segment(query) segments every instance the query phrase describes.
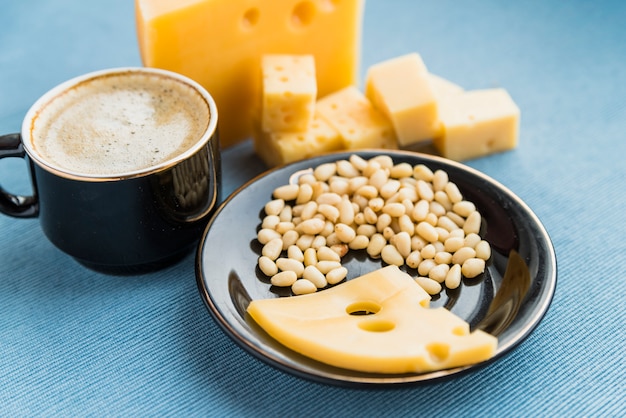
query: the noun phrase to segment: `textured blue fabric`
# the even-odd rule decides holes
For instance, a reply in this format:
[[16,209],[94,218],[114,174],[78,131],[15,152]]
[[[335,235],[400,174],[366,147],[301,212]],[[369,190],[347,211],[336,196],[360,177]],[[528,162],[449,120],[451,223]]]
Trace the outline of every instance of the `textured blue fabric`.
[[[551,234],[557,254],[559,281],[553,304],[536,331],[508,356],[475,373],[430,385],[375,390],[347,389],[316,384],[277,371],[243,352],[213,322],[197,293],[192,255],[164,271],[136,277],[111,277],[89,271],[58,251],[45,239],[36,220],[19,220],[0,215],[0,416],[406,416],[609,417],[626,415],[625,376],[626,194],[626,1],[530,1],[369,0],[366,5],[363,38],[362,75],[370,64],[408,52],[419,51],[430,70],[469,89],[499,86],[507,89],[522,110],[520,146],[514,151],[467,162],[506,185],[533,209]],[[92,2],[73,0],[0,1],[0,134],[18,131],[25,111],[38,96],[61,81],[95,69],[140,64],[134,29],[133,1],[127,0]],[[230,192],[262,169],[248,142],[225,151],[225,194]],[[23,161],[0,161],[0,185],[15,192],[30,190]]]

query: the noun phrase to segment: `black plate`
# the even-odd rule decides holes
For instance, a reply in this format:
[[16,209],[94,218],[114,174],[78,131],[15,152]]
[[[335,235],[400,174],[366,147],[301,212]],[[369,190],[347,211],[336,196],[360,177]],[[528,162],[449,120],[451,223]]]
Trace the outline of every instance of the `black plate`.
[[[547,311],[556,287],[556,258],[550,238],[539,220],[523,201],[496,181],[467,166],[434,156],[405,151],[385,151],[396,163],[425,164],[433,170],[446,169],[451,181],[455,182],[466,199],[474,202],[483,217],[483,228],[480,235],[491,244],[492,254],[484,274],[475,279],[463,281],[458,290],[444,291],[430,302],[432,307],[444,306],[468,322],[472,328],[482,329],[498,337],[498,350],[490,362],[502,357],[525,339],[536,327]],[[487,363],[428,373],[393,375],[363,373],[329,366],[305,357],[281,345],[271,338],[246,315],[246,309],[251,299],[278,297],[256,266],[261,247],[255,237],[263,215],[263,205],[270,200],[273,189],[289,182],[289,178],[297,171],[315,167],[323,163],[348,158],[352,153],[332,154],[295,163],[266,172],[247,183],[232,194],[220,207],[206,229],[197,253],[196,273],[199,290],[211,314],[226,333],[248,352],[271,365],[298,376],[320,382],[352,386],[401,384],[427,382],[473,370]],[[382,261],[371,259],[363,251],[349,253],[341,261],[348,269],[350,279],[382,267]],[[382,151],[359,151],[359,155],[367,160]]]

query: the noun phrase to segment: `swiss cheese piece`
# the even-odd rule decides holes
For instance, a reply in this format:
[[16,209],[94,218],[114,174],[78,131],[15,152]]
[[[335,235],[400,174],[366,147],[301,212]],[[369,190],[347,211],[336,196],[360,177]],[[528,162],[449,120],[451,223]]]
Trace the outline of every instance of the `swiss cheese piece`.
[[406,146],[425,140],[431,139],[438,135],[440,127],[437,102],[430,83],[429,73],[420,56],[416,53],[411,53],[372,65],[367,72],[365,87],[365,94],[371,101],[375,107],[383,112],[392,123],[400,146]]
[[262,127],[265,132],[302,131],[307,130],[313,119],[317,94],[317,87],[315,75],[315,63],[313,55],[291,55],[271,54],[262,56]]
[[378,148],[393,149],[397,148],[397,142],[393,128],[387,118],[376,109],[364,94],[354,86],[349,86],[319,99],[316,104],[316,110],[324,119],[340,133],[343,141],[343,149],[352,150],[368,148]]
[[475,158],[515,148],[517,145],[519,133],[520,110],[506,90],[499,88],[492,89],[467,91],[461,94],[451,96],[440,102],[439,107],[439,114],[443,127],[442,135],[434,139],[433,143],[441,155],[447,158],[459,161]]
[[284,164],[342,149],[343,143],[341,137],[338,132],[323,119],[316,114],[305,132],[266,132],[259,128],[254,137],[254,145],[255,151],[268,166],[275,166]]
[[[428,309],[430,297],[409,275],[394,266],[388,266],[317,293],[286,298],[255,300],[249,304],[248,313],[268,334],[287,347],[308,357],[333,366],[365,372],[394,374],[403,373],[418,373],[473,364],[489,359],[494,355],[497,347],[497,338],[477,329],[470,333],[468,324],[444,308]],[[357,315],[366,312],[372,313],[368,315]]]
[[262,55],[271,53],[290,54],[311,54],[315,57],[318,91],[320,97],[357,82],[363,9],[363,0],[330,1],[326,0],[268,0],[135,0],[137,34],[142,61],[145,66],[162,68],[178,72],[195,80],[204,86],[215,99],[219,114],[220,142],[225,147],[250,137],[253,132],[253,117],[258,111],[261,88],[259,69]]
[[438,75],[429,72],[429,82],[434,96],[437,102],[438,102],[452,96],[462,93],[464,90],[464,88]]

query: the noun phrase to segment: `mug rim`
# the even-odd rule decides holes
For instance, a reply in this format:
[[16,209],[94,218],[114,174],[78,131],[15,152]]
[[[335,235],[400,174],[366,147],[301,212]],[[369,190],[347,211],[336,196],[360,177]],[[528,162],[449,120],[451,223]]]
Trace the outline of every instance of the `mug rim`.
[[[218,112],[216,104],[212,96],[204,87],[194,80],[179,73],[159,68],[149,67],[125,66],[127,67],[116,67],[89,72],[69,79],[53,87],[37,99],[27,112],[22,124],[21,134],[24,149],[29,157],[38,165],[47,171],[65,178],[82,181],[101,182],[141,177],[164,171],[188,159],[206,145],[217,133]],[[191,147],[173,157],[154,165],[140,169],[127,171],[116,174],[100,174],[84,173],[59,166],[49,161],[33,148],[32,131],[33,122],[43,108],[58,96],[72,87],[89,80],[95,79],[116,74],[153,74],[170,78],[183,83],[194,89],[202,97],[206,104],[209,112],[209,118],[208,123],[201,137],[197,139]]]

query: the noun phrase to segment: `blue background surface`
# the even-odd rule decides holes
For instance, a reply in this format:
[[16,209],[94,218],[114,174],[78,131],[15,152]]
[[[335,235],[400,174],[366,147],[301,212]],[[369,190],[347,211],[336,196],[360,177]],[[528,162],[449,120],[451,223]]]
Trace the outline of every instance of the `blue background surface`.
[[[430,1],[368,0],[365,8],[361,73],[371,64],[405,53],[419,52],[430,70],[467,88],[505,87],[522,110],[520,141],[517,150],[466,162],[510,188],[534,210],[552,237],[557,256],[559,281],[554,300],[541,325],[513,353],[476,373],[429,385],[376,390],[346,389],[313,383],[280,372],[247,355],[218,328],[200,299],[195,283],[192,254],[175,266],[147,275],[127,277],[105,276],[85,269],[53,247],[43,235],[36,220],[17,220],[0,214],[0,416],[513,416],[624,416],[626,412],[625,380],[626,214],[626,1]],[[141,64],[136,41],[132,0],[90,2],[74,0],[0,1],[0,133],[17,132],[28,107],[49,88],[76,75],[103,68]],[[248,142],[224,151],[225,196],[262,169]],[[21,159],[0,160],[0,185],[17,193],[29,193],[26,166]]]

